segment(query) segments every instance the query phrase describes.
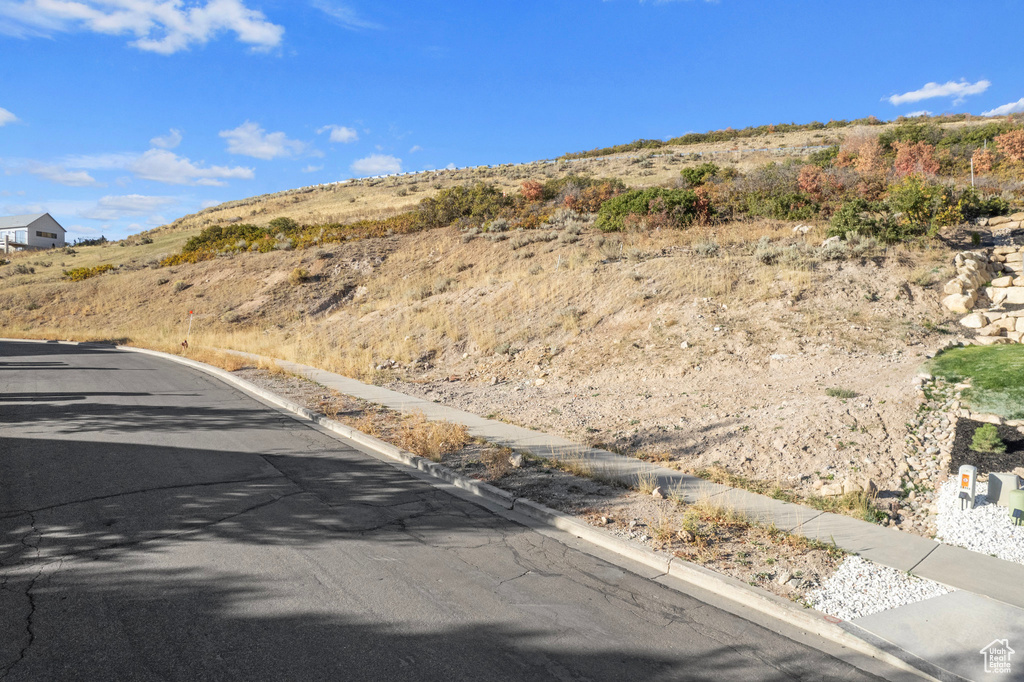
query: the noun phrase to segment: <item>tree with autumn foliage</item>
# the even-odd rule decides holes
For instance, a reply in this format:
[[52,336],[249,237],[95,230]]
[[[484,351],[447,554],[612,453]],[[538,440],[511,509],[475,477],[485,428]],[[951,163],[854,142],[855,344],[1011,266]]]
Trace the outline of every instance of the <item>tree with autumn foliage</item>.
[[972,155],[973,168],[976,173],[983,174],[991,172],[995,160],[995,156],[991,150],[984,148],[977,148]]
[[1008,158],[1014,161],[1024,161],[1024,129],[1016,129],[995,137],[994,140],[999,150]]
[[897,152],[894,167],[896,174],[901,177],[913,174],[934,175],[939,171],[940,165],[935,156],[935,148],[926,142],[922,141],[916,143],[900,141],[894,141],[893,146]]
[[543,185],[535,180],[524,180],[521,191],[523,198],[530,202],[538,201],[543,198]]
[[882,148],[876,135],[860,134],[848,136],[843,142],[836,160],[836,165],[840,167],[854,167],[859,173],[868,175],[877,173],[885,169],[885,164]]

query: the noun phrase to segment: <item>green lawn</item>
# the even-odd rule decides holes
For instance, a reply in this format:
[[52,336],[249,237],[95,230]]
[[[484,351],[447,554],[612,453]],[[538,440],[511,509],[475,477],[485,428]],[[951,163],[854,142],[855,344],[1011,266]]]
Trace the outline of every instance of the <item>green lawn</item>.
[[929,363],[928,368],[932,374],[953,381],[971,380],[972,387],[964,393],[963,398],[973,411],[996,414],[1007,419],[1024,419],[1024,344],[956,347],[943,352]]

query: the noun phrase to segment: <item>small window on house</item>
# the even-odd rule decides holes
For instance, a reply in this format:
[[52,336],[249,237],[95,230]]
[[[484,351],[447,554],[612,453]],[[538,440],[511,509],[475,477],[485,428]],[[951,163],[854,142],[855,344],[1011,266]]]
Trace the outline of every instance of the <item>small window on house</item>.
[[42,238],[57,239],[57,234],[49,232],[36,231],[37,236]]

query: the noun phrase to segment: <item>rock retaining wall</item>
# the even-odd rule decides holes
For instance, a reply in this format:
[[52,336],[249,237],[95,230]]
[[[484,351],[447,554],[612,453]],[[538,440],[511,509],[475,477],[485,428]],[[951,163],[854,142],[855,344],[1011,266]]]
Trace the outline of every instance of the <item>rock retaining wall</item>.
[[945,285],[942,305],[953,312],[970,313],[959,322],[965,327],[976,331],[974,342],[981,345],[990,345],[1002,343],[1020,343],[1024,337],[1024,247],[1008,245],[956,254],[955,261],[957,276]]

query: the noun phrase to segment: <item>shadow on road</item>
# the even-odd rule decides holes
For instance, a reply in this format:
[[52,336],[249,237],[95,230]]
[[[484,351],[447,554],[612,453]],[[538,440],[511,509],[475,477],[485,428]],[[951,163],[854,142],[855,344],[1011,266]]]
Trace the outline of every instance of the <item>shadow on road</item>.
[[[831,658],[555,542],[444,492],[214,383],[205,384],[204,404],[189,405],[183,392],[165,405],[132,403],[164,394],[132,384],[139,392],[28,392],[24,384],[0,403],[0,421],[8,430],[0,439],[0,679],[459,680],[717,680],[868,679]],[[59,345],[60,354],[108,352]],[[31,343],[31,356],[51,346]]]
[[331,615],[309,608],[299,613],[283,596],[254,585],[249,577],[228,572],[160,571],[108,572],[106,565],[55,577],[38,590],[36,607],[41,613],[58,607],[66,595],[78,595],[84,620],[73,623],[82,634],[64,639],[59,655],[44,648],[66,624],[40,624],[35,647],[8,679],[27,680],[43,672],[48,679],[218,680],[545,680],[764,680],[830,679],[814,673],[809,661],[796,654],[781,655],[766,666],[764,652],[740,642],[706,640],[708,635],[728,637],[711,629],[696,637],[691,630],[706,625],[681,614],[673,635],[703,639],[710,644],[697,652],[685,645],[674,647],[659,636],[646,645],[620,646],[615,637],[586,639],[578,633],[554,626],[542,627],[483,619],[459,626],[446,623],[446,607],[439,602],[432,613],[400,613],[371,620],[355,614],[364,608],[359,595],[329,596],[351,606],[350,614]]
[[[27,425],[34,423],[51,424],[57,433],[66,434],[97,432],[150,432],[173,429],[206,430],[216,431],[240,429],[266,428],[280,424],[282,417],[276,413],[256,408],[257,404],[240,408],[189,404],[199,395],[185,392],[161,392],[158,396],[179,398],[177,405],[147,404],[103,403],[94,400],[106,397],[146,397],[158,394],[139,392],[90,392],[0,394],[0,402],[8,403],[0,414],[0,424]],[[67,405],[53,404],[66,401],[79,401],[84,398],[90,402]],[[39,402],[49,403],[44,408]]]

